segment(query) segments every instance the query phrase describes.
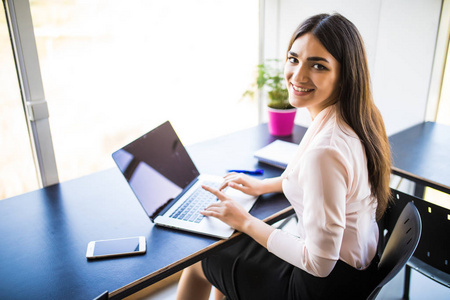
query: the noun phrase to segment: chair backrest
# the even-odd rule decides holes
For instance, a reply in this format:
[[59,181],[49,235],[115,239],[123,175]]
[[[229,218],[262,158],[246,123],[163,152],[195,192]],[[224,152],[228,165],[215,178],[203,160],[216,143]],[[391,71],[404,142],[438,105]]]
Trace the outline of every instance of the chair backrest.
[[406,264],[414,252],[419,242],[421,234],[422,228],[420,215],[417,209],[413,203],[409,202],[402,211],[398,219],[387,243],[380,260],[378,267],[381,281],[367,299],[375,299],[375,298],[383,286],[393,278]]

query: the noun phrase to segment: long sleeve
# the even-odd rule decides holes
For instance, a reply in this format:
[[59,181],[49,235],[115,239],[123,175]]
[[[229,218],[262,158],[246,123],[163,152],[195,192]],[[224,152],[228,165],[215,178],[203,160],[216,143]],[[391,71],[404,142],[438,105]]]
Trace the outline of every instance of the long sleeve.
[[295,185],[302,199],[301,206],[297,205],[296,213],[299,214],[300,230],[300,236],[298,237],[279,230],[274,231],[268,239],[268,250],[283,259],[315,276],[325,277],[330,273],[339,257],[344,232],[346,217],[345,211],[348,181],[349,177],[345,160],[340,153],[331,147],[320,147],[306,152],[302,157],[302,162],[298,168],[298,176],[289,179],[297,181]]

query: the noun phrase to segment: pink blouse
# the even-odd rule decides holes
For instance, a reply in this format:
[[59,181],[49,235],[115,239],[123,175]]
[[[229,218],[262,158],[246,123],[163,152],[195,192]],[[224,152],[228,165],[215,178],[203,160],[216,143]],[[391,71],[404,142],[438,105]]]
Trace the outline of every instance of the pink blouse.
[[334,105],[326,108],[318,114],[308,129],[300,144],[296,155],[283,174],[283,192],[293,207],[298,218],[297,233],[293,235],[278,229],[271,234],[268,240],[268,250],[282,259],[315,276],[324,277],[328,276],[339,259],[359,270],[368,267],[376,252],[378,240],[378,228],[375,217],[377,202],[371,195],[365,152],[360,140],[352,129],[339,118]]

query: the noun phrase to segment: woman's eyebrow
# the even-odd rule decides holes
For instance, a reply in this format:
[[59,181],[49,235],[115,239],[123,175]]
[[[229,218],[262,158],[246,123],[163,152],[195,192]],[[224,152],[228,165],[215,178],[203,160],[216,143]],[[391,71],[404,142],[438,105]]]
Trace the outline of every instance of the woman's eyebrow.
[[[310,61],[323,61],[327,63],[328,63],[330,62],[326,59],[322,57],[314,56],[312,57],[308,57],[307,60]],[[299,55],[298,54],[292,51],[289,51],[288,54],[294,57],[297,57],[298,59]]]
[[308,57],[307,60],[310,61],[323,61],[327,63],[329,63],[329,61],[322,57],[317,57],[313,56],[315,57]]

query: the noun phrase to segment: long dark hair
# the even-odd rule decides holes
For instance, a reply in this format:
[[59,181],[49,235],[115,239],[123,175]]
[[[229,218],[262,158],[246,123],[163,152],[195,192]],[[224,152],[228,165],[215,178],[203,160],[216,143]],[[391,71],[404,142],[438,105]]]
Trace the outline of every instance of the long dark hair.
[[308,19],[297,28],[292,37],[288,49],[290,50],[295,40],[306,33],[312,33],[341,65],[339,95],[336,104],[341,117],[355,132],[361,140],[365,150],[367,159],[367,164],[372,195],[377,199],[377,219],[381,218],[387,208],[390,198],[390,189],[389,185],[391,166],[390,148],[382,117],[373,100],[367,60],[363,41],[355,25],[340,14],[319,14]]

